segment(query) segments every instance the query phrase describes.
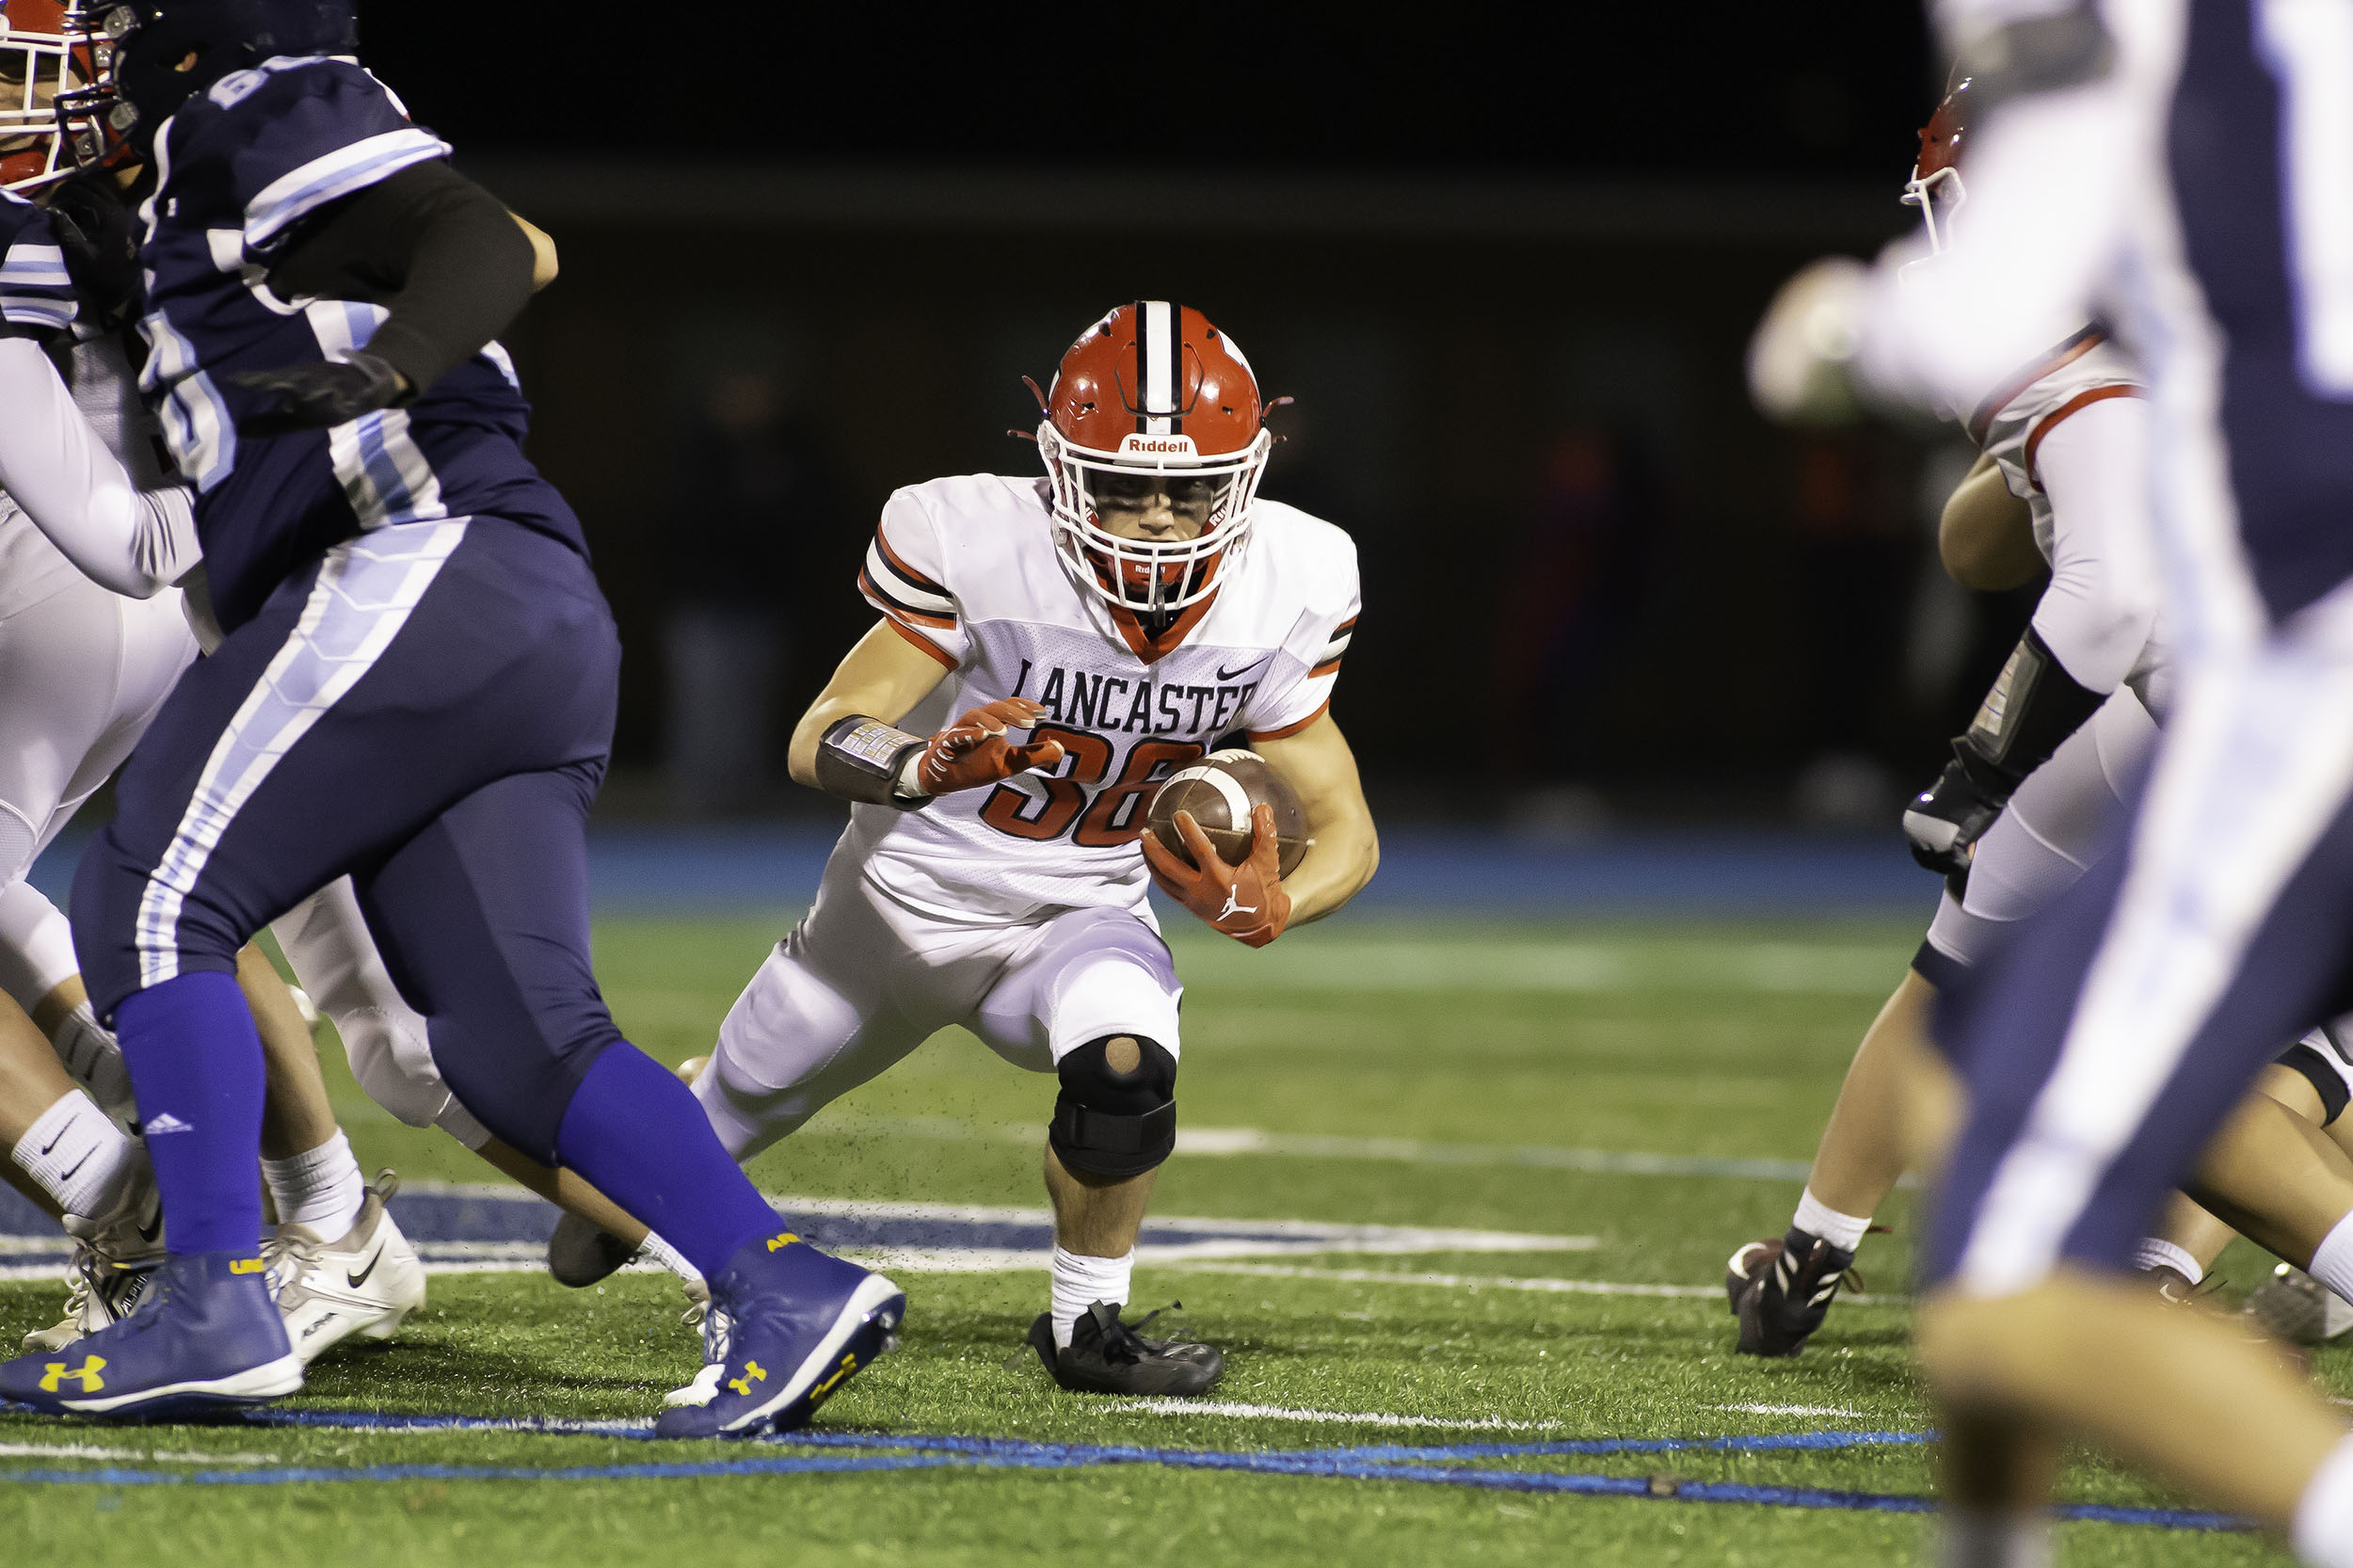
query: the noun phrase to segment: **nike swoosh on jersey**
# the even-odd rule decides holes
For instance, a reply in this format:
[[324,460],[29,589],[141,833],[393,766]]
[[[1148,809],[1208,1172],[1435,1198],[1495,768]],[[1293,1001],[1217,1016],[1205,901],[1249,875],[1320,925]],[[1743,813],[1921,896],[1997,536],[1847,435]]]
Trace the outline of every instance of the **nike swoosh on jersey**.
[[381,1244],[371,1257],[366,1267],[356,1273],[346,1271],[346,1279],[348,1287],[355,1289],[361,1288],[372,1274],[382,1256],[383,1248]]
[[1233,680],[1252,669],[1264,661],[1264,655],[1229,670],[1222,667],[1216,671],[1217,679],[1222,681]]

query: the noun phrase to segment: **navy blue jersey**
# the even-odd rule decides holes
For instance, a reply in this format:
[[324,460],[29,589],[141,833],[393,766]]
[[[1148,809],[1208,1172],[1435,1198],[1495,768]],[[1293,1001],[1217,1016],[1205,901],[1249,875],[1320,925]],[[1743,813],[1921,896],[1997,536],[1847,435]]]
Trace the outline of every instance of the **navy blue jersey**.
[[230,382],[234,374],[338,358],[364,346],[389,312],[382,305],[340,299],[281,298],[268,286],[268,270],[306,216],[416,164],[447,156],[449,146],[409,120],[396,97],[358,64],[322,57],[283,57],[225,78],[178,110],[156,139],[157,191],[143,209],[149,303],[141,327],[152,350],[141,379],[182,472],[199,489],[196,518],[216,610],[227,631],[251,617],[277,584],[342,539],[384,526],[470,516],[493,516],[542,531],[586,554],[576,517],[521,454],[529,411],[504,351],[494,343],[445,375],[408,408],[381,410],[331,429],[267,438],[240,437],[234,426],[258,397]]
[[14,327],[41,331],[62,330],[72,324],[77,312],[76,298],[46,212],[12,193],[0,191],[0,319]]

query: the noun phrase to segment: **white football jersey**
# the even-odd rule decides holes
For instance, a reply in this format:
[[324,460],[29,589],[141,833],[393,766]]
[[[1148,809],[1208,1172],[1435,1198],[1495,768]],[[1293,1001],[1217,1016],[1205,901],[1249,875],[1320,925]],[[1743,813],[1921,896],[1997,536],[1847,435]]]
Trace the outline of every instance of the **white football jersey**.
[[[106,448],[124,467],[137,488],[153,489],[172,482],[163,467],[160,425],[137,392],[136,374],[118,335],[92,331],[76,325],[62,370],[75,405]],[[82,574],[11,499],[0,492],[0,619],[15,614],[82,580]]]
[[2035,474],[2035,455],[2050,430],[2083,407],[2107,397],[2142,395],[2139,374],[2130,358],[2094,328],[2086,327],[1980,402],[1968,422],[1968,433],[1997,464],[2010,493],[2027,502],[2037,546],[2047,564],[2055,558],[2055,521],[2050,504]]
[[1055,769],[940,797],[915,810],[858,804],[840,850],[861,856],[865,876],[895,898],[936,918],[1000,921],[1069,906],[1146,907],[1148,874],[1138,845],[1150,793],[1169,775],[1238,733],[1257,742],[1299,732],[1325,712],[1358,615],[1359,588],[1354,544],[1341,529],[1278,502],[1257,501],[1244,548],[1221,561],[1218,591],[1184,612],[1159,640],[1148,639],[1137,620],[1074,579],[1056,547],[1044,481],[983,474],[945,478],[898,490],[887,504],[858,587],[895,629],[941,663],[948,678],[900,727],[924,734],[991,700],[1027,696],[1045,710],[1031,736],[1058,738],[1067,754]]

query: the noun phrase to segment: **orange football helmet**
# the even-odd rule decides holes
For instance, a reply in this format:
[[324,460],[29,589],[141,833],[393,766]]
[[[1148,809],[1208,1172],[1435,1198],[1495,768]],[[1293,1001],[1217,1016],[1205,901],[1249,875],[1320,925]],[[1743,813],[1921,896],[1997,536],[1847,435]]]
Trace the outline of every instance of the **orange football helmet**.
[[1921,207],[1931,253],[1941,252],[1949,236],[1951,220],[1966,199],[1958,165],[1967,126],[1971,78],[1962,76],[1952,85],[1918,134],[1920,149],[1911,178],[1906,182],[1902,202]]
[[[1221,562],[1238,559],[1247,541],[1253,503],[1273,443],[1257,381],[1241,349],[1198,312],[1165,300],[1121,305],[1086,330],[1062,359],[1036,435],[1049,475],[1057,548],[1078,580],[1117,606],[1138,614],[1166,615],[1206,599],[1215,588]],[[1104,495],[1129,494],[1157,488],[1180,510],[1202,509],[1206,518],[1193,538],[1144,539],[1122,536],[1102,526]]]
[[71,171],[72,162],[62,136],[55,101],[76,84],[66,27],[66,6],[59,0],[0,0],[0,188],[22,191],[43,184]]

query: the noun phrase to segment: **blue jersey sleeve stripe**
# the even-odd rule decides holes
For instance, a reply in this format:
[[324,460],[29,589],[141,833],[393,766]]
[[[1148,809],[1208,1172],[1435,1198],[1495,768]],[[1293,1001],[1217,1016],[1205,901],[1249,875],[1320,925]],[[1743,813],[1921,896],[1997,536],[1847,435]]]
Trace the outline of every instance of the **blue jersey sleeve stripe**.
[[358,140],[302,165],[271,182],[249,200],[245,213],[245,243],[250,251],[263,251],[296,221],[328,202],[379,182],[408,167],[448,155],[450,147],[426,131],[411,126]]
[[13,324],[50,329],[64,329],[76,318],[78,306],[61,251],[56,245],[21,242],[9,246],[0,263],[0,318]]

